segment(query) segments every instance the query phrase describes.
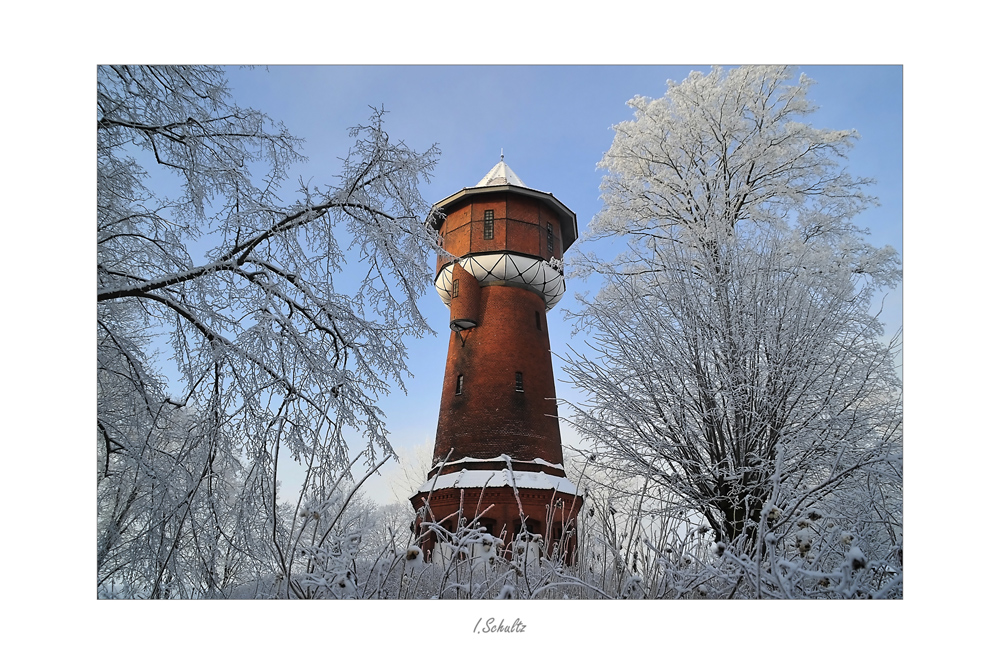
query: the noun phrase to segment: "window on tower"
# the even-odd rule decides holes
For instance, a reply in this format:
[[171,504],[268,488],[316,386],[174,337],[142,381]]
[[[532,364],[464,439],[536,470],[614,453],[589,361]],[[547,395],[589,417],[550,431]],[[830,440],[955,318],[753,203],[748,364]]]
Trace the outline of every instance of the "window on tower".
[[486,210],[484,216],[484,240],[490,240],[494,239],[494,210]]
[[458,279],[454,279],[453,283],[452,292],[452,297],[456,299],[459,295],[459,281]]
[[550,222],[547,226],[547,248],[549,253],[552,253],[554,250],[554,239],[553,228]]
[[523,376],[522,372],[515,372],[515,391],[520,392],[524,392],[523,380]]
[[463,392],[463,388],[464,376],[460,374],[457,378],[455,395],[461,395]]
[[536,326],[538,330],[542,330],[540,312],[536,311],[535,314],[535,318]]

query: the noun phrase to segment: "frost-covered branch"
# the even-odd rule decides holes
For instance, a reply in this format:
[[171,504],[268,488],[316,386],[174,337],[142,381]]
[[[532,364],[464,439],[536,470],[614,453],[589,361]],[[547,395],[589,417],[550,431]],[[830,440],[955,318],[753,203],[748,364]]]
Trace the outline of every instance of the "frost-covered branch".
[[[871,246],[851,220],[874,200],[864,193],[865,179],[851,176],[842,163],[857,133],[817,129],[802,121],[813,108],[806,98],[810,81],[783,67],[746,67],[693,74],[682,83],[671,83],[663,99],[634,98],[635,119],[618,125],[612,147],[604,158],[603,207],[590,227],[590,238],[623,237],[628,251],[610,261],[586,254],[573,256],[573,269],[603,278],[603,288],[574,314],[577,329],[589,332],[591,353],[572,352],[564,359],[569,380],[588,397],[582,404],[567,403],[573,424],[601,458],[599,466],[621,482],[636,476],[663,493],[661,509],[698,518],[710,528],[719,544],[749,556],[768,555],[757,545],[766,532],[786,527],[806,509],[883,511],[884,497],[892,495],[890,510],[900,510],[901,383],[895,368],[896,350],[882,343],[882,326],[871,304],[881,289],[895,287],[901,275],[895,250]],[[785,582],[786,573],[774,568],[774,591],[781,595],[800,593]],[[877,536],[879,546],[888,547],[897,534],[890,527]],[[769,510],[784,510],[784,518],[768,519]],[[751,565],[742,574],[759,580]]]
[[[103,548],[100,577],[130,583],[131,593],[171,597],[219,593],[246,574],[282,573],[291,588],[288,542],[296,518],[277,502],[278,452],[309,463],[307,494],[315,487],[332,487],[349,464],[345,431],[360,430],[369,468],[392,451],[377,398],[407,376],[404,337],[430,331],[415,302],[430,281],[428,257],[438,250],[434,235],[423,223],[430,209],[418,191],[435,166],[438,150],[414,151],[387,135],[384,110],[374,109],[367,125],[349,130],[356,141],[337,180],[321,188],[300,183],[298,202],[282,203],[282,186],[290,167],[303,160],[300,140],[262,113],[232,104],[223,69],[211,67],[100,66],[97,83],[98,231],[97,243],[99,499]],[[374,266],[369,276],[353,283],[337,271],[350,259]],[[179,444],[196,455],[161,454]],[[128,527],[137,520],[147,520],[149,527]],[[205,257],[193,258],[195,245]]]

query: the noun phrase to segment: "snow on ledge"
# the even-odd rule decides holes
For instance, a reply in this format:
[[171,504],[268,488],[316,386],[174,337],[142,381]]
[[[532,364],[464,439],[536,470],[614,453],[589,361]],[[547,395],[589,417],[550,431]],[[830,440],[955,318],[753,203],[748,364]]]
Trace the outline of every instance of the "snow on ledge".
[[[564,470],[563,464],[554,464],[537,457],[531,461],[513,458],[506,455],[502,455],[491,458],[484,458],[464,457],[461,459],[453,461],[448,461],[444,466],[451,466],[456,464],[494,462],[529,463],[545,466],[556,469]],[[438,464],[433,468],[438,468],[442,464]]]
[[458,472],[439,476],[427,481],[417,490],[417,494],[445,488],[475,488],[515,486],[519,489],[529,489],[552,490],[571,495],[579,495],[575,486],[568,478],[552,476],[542,472],[499,470],[470,470],[464,469]]

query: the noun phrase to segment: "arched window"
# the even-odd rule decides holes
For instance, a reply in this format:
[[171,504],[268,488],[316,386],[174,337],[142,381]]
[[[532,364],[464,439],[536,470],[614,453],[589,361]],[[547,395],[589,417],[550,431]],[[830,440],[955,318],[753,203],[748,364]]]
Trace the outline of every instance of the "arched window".
[[496,520],[487,518],[479,518],[478,521],[479,526],[484,527],[486,534],[493,536],[498,533],[495,533],[496,525]]
[[455,394],[460,396],[463,392],[463,388],[464,376],[460,373],[457,378]]
[[520,392],[524,392],[523,377],[522,372],[515,372],[515,391]]

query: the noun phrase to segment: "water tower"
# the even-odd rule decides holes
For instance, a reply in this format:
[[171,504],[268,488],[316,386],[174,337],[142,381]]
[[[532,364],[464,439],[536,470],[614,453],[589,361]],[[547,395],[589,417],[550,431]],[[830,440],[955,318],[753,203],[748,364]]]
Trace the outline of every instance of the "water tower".
[[[576,545],[575,521],[583,500],[564,468],[546,314],[566,292],[561,257],[578,236],[575,214],[551,194],[527,187],[502,159],[473,187],[464,188],[435,205],[444,214],[433,223],[444,249],[454,257],[438,257],[435,286],[444,304],[450,308],[450,337],[433,458],[433,468],[411,501],[417,511],[416,530],[433,519],[452,532],[462,523],[480,526],[507,543],[528,533],[551,553],[572,557]],[[423,549],[429,555],[436,541],[426,536]]]

